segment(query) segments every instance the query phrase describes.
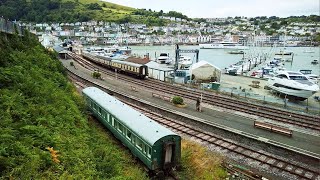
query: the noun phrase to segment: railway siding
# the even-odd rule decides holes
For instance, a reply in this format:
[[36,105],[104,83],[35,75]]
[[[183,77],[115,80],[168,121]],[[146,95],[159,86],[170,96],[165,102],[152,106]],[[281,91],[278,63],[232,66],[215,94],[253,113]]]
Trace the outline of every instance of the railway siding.
[[[239,135],[246,136],[250,137],[251,134],[246,133],[246,132],[235,129],[228,127],[223,127],[224,131],[227,130],[233,131],[234,133],[238,133]],[[185,117],[180,116],[175,119],[178,119],[180,120],[185,119],[198,119],[191,115],[184,113],[185,115]],[[171,114],[176,114],[174,108],[169,104],[170,105],[164,108],[168,111],[166,112],[172,111],[168,114],[173,113]],[[161,109],[161,106],[155,105],[153,111],[160,112],[161,112],[160,107]],[[136,98],[136,99],[132,101],[140,100],[139,103],[147,103],[149,102],[143,99]],[[256,138],[257,141],[261,141],[262,139],[261,137],[254,135],[251,136]],[[165,103],[160,103],[159,100],[156,100],[157,104],[161,104],[162,105],[167,103],[163,102]],[[133,94],[137,95],[142,92],[133,92]],[[281,143],[277,143],[273,142],[274,144],[278,144],[279,148],[282,144]],[[262,140],[265,142],[267,141],[269,143],[273,141],[271,140]],[[209,124],[211,122],[205,122],[205,120],[204,119],[204,124],[208,123]],[[151,94],[150,92],[150,96],[149,100],[152,99]],[[144,93],[143,96],[146,96],[146,93]],[[183,128],[180,125],[179,129]],[[219,124],[217,124],[217,126],[222,126]],[[82,72],[78,73],[80,74],[84,73]],[[100,83],[103,81],[96,81],[99,82]],[[194,130],[188,130],[191,132]],[[293,148],[289,146],[288,146],[286,147]],[[123,87],[121,89],[125,90]],[[130,96],[131,98],[134,96]],[[210,138],[211,140],[214,138]],[[295,150],[299,151],[298,149]],[[110,85],[110,86],[112,85],[108,83]],[[71,69],[73,70],[72,67]],[[89,75],[88,78],[90,77]],[[169,107],[171,106],[171,108]],[[199,119],[201,119],[200,117]],[[295,149],[294,147],[293,149]]]

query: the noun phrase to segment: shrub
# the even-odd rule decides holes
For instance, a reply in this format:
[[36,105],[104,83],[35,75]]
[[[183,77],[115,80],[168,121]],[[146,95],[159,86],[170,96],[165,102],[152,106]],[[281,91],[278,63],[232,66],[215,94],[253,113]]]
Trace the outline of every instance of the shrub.
[[74,64],[71,60],[70,65],[70,66],[74,66]]
[[93,78],[99,79],[97,78],[101,78],[101,73],[97,72],[93,72],[93,76],[92,74]]
[[172,100],[172,103],[175,104],[179,104],[183,105],[184,104],[183,99],[182,97],[178,96],[174,96]]

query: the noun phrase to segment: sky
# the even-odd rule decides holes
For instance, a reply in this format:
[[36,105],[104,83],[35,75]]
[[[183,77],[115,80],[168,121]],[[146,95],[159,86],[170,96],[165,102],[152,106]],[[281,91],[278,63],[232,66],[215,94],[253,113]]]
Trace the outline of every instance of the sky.
[[307,15],[320,15],[320,0],[102,0],[136,8],[140,8],[151,9],[157,11],[163,10],[164,12],[175,11],[180,12],[189,17],[194,18],[205,18],[228,17],[243,16],[247,17],[266,16],[274,16],[283,17]]

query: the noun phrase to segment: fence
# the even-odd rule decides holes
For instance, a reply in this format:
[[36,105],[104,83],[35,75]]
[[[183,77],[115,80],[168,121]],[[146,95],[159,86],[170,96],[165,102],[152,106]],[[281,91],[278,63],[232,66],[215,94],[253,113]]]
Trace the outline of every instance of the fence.
[[220,88],[218,92],[219,93],[231,96],[231,97],[244,100],[253,103],[258,102],[262,103],[266,105],[272,105],[277,106],[280,108],[284,108],[288,110],[297,111],[302,112],[300,111],[312,112],[316,114],[320,114],[320,101],[319,101],[314,98],[310,98],[304,101],[298,101],[290,100],[280,96],[280,94],[274,93],[270,90],[270,95],[262,95],[254,93],[251,91],[246,89],[245,91],[244,89],[240,90],[231,88]]
[[18,35],[23,36],[24,30],[24,28],[13,22],[0,17],[0,31],[3,32],[10,34],[13,34],[17,32]]

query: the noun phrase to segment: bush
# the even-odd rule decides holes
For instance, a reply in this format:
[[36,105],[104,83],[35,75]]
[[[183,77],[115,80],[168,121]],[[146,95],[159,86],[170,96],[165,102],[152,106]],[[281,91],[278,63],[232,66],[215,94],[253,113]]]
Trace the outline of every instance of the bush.
[[92,74],[93,78],[99,79],[100,77],[101,79],[101,73],[97,72],[93,72],[93,76]]
[[174,96],[172,100],[172,103],[175,104],[179,104],[183,105],[184,104],[183,99],[182,97],[178,96]]

